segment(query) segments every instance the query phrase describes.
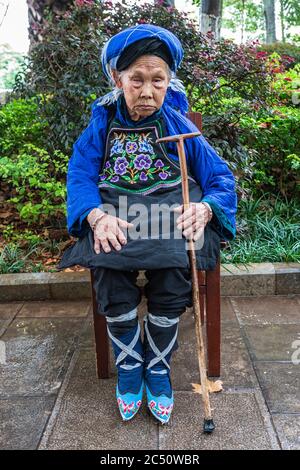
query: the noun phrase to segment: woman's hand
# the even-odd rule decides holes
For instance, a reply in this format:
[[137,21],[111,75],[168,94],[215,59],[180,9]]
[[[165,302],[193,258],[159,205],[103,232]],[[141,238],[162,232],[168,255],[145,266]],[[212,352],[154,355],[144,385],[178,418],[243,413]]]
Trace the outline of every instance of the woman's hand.
[[205,204],[201,203],[197,203],[191,202],[189,208],[183,211],[184,206],[182,205],[173,210],[181,214],[176,220],[177,228],[183,230],[183,234],[186,238],[191,239],[195,241],[199,239],[203,232],[206,224],[211,220],[210,212],[208,208]]
[[[110,243],[116,250],[120,250],[127,242],[127,240],[122,230],[122,228],[126,229],[134,226],[126,221],[120,218],[104,213],[98,209],[95,217],[95,216],[89,214],[87,219],[92,227],[93,221],[96,220],[95,225],[93,229],[94,233],[94,249],[97,255],[103,249],[105,253],[111,251]],[[100,213],[101,217],[97,222],[98,215]]]

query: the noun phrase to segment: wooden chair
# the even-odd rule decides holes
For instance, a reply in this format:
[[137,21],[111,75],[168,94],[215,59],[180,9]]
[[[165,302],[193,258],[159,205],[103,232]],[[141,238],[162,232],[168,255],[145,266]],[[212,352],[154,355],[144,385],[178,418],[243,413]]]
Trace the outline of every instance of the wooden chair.
[[[211,271],[198,271],[201,319],[203,325],[206,319],[207,357],[207,362],[208,376],[215,377],[220,377],[220,353],[221,333],[220,322],[221,324],[220,311],[220,259],[219,257],[215,270]],[[106,320],[105,316],[98,313],[98,308],[94,286],[93,270],[91,268],[90,273],[91,278],[92,298],[96,355],[96,369],[98,378],[109,378],[110,374],[109,339],[107,333]],[[188,116],[191,121],[197,126],[199,130],[202,130],[202,117],[200,112],[190,112]],[[221,241],[220,249],[226,245],[226,242]]]

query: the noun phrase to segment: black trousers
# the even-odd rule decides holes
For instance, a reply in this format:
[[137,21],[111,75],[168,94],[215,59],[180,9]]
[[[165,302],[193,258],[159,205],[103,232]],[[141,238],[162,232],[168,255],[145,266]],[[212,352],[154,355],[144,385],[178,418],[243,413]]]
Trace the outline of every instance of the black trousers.
[[[190,270],[185,268],[165,268],[145,271],[145,275],[148,281],[145,287],[145,294],[147,298],[147,302],[148,312],[154,315],[163,316],[170,318],[174,318],[184,313],[185,309],[192,306],[192,284]],[[136,284],[136,282],[139,271],[124,271],[101,267],[94,269],[94,287],[99,310],[98,312],[107,316],[118,316],[129,312],[139,305],[142,296],[140,288]]]

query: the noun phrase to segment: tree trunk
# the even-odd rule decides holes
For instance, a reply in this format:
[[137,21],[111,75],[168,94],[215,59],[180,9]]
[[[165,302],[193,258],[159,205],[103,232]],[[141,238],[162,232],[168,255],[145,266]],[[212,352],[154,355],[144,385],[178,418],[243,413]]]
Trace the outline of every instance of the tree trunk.
[[280,20],[281,26],[282,42],[285,42],[285,32],[284,15],[284,9],[283,0],[280,0]]
[[244,41],[244,37],[245,21],[245,0],[242,0],[242,10],[241,17],[242,15],[241,22],[241,43],[242,45]]
[[264,4],[264,12],[266,28],[266,43],[268,44],[276,42],[276,36],[275,15],[275,0],[263,0]]
[[74,3],[74,0],[27,0],[28,8],[29,27],[28,30],[30,42],[29,51],[37,43],[42,41],[42,28],[44,20],[45,7],[49,7],[51,11],[58,15],[64,14],[67,9]]
[[209,31],[214,32],[214,39],[219,42],[220,36],[221,26],[222,12],[222,8],[223,0],[202,0],[201,7],[201,11],[200,30],[204,35]]

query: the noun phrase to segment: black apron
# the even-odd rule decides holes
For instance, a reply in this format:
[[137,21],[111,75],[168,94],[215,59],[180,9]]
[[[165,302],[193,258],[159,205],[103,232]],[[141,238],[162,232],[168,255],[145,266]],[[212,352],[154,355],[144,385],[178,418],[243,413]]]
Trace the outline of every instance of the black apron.
[[[156,139],[167,135],[163,117],[161,116],[142,125],[124,126],[116,118],[112,119],[108,127],[104,159],[99,177],[99,188],[104,211],[133,223],[135,227],[127,232],[127,243],[118,251],[111,246],[111,251],[106,253],[102,250],[99,254],[95,254],[93,234],[91,229],[72,246],[65,251],[57,269],[64,269],[69,266],[78,265],[89,268],[104,267],[128,271],[180,267],[185,268],[189,267],[189,258],[187,250],[187,242],[181,231],[176,228],[176,220],[180,214],[173,212],[173,208],[183,203],[181,183],[180,164],[177,155],[171,157],[164,143],[156,143]],[[211,270],[215,268],[220,248],[220,237],[209,222],[205,227],[203,237],[195,243],[197,268],[203,270]],[[190,202],[200,202],[202,195],[200,185],[195,181],[188,168],[188,175]]]

